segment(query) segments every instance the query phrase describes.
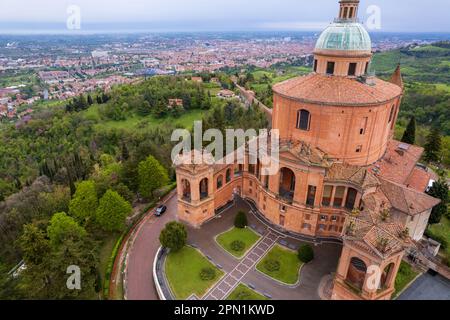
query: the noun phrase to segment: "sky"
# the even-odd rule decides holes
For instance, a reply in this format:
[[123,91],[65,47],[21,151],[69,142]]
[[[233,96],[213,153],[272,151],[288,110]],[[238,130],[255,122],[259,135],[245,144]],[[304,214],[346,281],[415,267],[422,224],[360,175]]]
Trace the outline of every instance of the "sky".
[[[35,32],[39,30],[79,31],[100,30],[193,31],[293,31],[322,30],[338,13],[338,0],[190,0],[0,0],[0,33],[18,30]],[[366,13],[367,7],[375,5],[380,8],[380,29],[375,31],[396,32],[450,32],[450,0],[361,0],[359,19],[365,24],[371,15]],[[73,20],[74,15],[66,10],[72,5],[76,5],[80,11],[80,19]],[[80,21],[80,29],[70,30],[66,27],[68,18],[72,21]]]

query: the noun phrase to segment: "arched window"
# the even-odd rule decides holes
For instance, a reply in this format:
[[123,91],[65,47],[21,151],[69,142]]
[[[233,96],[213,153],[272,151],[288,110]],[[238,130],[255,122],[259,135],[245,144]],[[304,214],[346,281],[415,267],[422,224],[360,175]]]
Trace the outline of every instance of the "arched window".
[[286,168],[282,168],[280,171],[280,177],[279,194],[281,197],[289,202],[292,202],[294,198],[295,189],[296,185],[296,180],[294,172],[290,169]]
[[200,196],[201,201],[209,196],[208,188],[208,184],[209,182],[207,178],[202,179],[199,186]]
[[381,276],[380,287],[380,289],[383,289],[387,287],[388,286],[391,279],[391,277],[395,267],[394,263],[391,263],[385,268]]
[[348,282],[357,288],[357,289],[362,290],[364,283],[367,270],[367,266],[366,266],[365,262],[358,258],[354,257],[353,257],[350,262],[350,263],[346,279],[347,283]]
[[182,179],[182,188],[183,192],[182,197],[184,201],[190,202],[191,200],[191,192],[190,183],[188,180],[184,179]]
[[310,129],[311,115],[309,111],[302,109],[303,110],[299,110],[297,114],[297,128],[305,131],[309,131]]
[[226,183],[229,183],[231,180],[231,169],[227,169],[226,174]]
[[219,176],[217,179],[217,189],[218,189],[222,188],[223,184],[223,176]]

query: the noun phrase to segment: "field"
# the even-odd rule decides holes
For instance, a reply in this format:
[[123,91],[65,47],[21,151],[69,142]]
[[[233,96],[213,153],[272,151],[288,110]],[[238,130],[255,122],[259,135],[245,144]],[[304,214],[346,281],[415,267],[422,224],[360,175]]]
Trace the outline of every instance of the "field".
[[170,124],[184,127],[185,128],[190,128],[193,126],[193,122],[197,120],[202,120],[203,116],[206,111],[197,109],[188,111],[180,116],[179,118],[167,117],[159,119],[151,115],[144,117],[139,116],[135,114],[127,116],[126,120],[118,121],[108,120],[110,121],[100,121],[100,116],[98,108],[98,105],[94,105],[85,111],[84,115],[88,118],[100,122],[95,125],[95,128],[99,130],[120,129],[133,131],[145,129],[154,126],[159,125]]

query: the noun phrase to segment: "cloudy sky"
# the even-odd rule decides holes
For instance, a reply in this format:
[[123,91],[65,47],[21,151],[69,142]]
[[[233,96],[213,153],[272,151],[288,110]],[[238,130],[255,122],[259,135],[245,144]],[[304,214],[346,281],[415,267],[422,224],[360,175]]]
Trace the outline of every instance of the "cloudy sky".
[[[338,0],[171,0],[0,0],[0,32],[11,30],[66,29],[66,22],[69,16],[67,10],[70,5],[78,5],[81,13],[81,29],[88,30],[137,30],[142,29],[160,31],[275,30],[319,30],[336,16],[338,9]],[[373,4],[381,9],[381,31],[442,32],[450,32],[450,0],[361,0],[360,19],[364,22],[368,20],[367,8]]]

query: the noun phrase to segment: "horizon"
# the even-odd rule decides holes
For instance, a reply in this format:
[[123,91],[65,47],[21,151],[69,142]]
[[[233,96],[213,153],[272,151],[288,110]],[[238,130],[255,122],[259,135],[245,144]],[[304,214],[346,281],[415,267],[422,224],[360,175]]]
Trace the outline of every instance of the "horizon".
[[[130,0],[125,3],[121,2],[100,0],[93,1],[83,0],[43,0],[38,3],[27,0],[3,0],[0,6],[0,35],[74,34],[79,35],[90,34],[129,33],[184,33],[231,32],[320,32],[336,17],[338,10],[338,0],[323,0],[304,6],[301,1],[289,0],[260,0],[257,7],[250,2],[244,3],[239,0],[193,0],[189,1],[175,0]],[[361,0],[359,19],[367,28],[367,23],[376,12],[372,10],[379,10],[379,29],[368,28],[370,33],[450,33],[450,21],[446,17],[450,9],[450,2],[443,0],[433,0],[433,10],[429,11],[429,2],[417,0],[405,1],[373,0],[369,1]],[[79,29],[68,29],[67,23],[74,13],[79,15]],[[426,11],[428,16],[422,18],[419,25],[416,18]]]

